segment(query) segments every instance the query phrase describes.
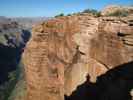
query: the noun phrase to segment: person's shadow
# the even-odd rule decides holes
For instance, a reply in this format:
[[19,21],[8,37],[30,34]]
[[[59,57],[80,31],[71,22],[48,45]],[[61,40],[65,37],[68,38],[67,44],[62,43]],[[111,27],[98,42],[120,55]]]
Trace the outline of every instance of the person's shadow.
[[83,84],[78,86],[76,90],[69,96],[64,95],[65,100],[131,100],[131,97],[130,92],[133,87],[133,62],[130,62],[125,64],[117,66],[113,69],[110,70],[104,74],[98,77],[96,83],[91,83],[89,79],[90,79],[89,75],[87,76],[87,80]]

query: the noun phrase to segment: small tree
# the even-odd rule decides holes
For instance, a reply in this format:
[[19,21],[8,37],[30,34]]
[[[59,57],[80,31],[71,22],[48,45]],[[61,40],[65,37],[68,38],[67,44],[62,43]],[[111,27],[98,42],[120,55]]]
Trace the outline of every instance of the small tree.
[[128,12],[124,10],[118,10],[114,12],[107,15],[108,16],[115,16],[120,17],[124,17],[128,16]]
[[56,17],[60,17],[64,16],[64,13],[61,13],[55,16]]
[[67,14],[67,16],[71,16],[71,14]]
[[92,14],[97,17],[100,17],[101,16],[101,12],[98,11],[94,9],[87,9],[82,12],[84,13],[88,13]]

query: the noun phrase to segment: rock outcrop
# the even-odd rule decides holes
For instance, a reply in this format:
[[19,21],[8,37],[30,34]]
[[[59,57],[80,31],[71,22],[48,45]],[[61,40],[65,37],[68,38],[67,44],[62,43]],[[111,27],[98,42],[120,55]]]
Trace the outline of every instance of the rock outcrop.
[[133,17],[128,16],[128,17],[119,18],[115,17],[101,17],[97,18],[90,16],[87,14],[80,15],[76,15],[58,18],[47,21],[33,28],[33,35],[31,39],[28,43],[24,55],[24,61],[26,73],[27,85],[28,92],[27,95],[27,100],[64,100],[64,94],[69,95],[75,90],[77,86],[83,83],[86,79],[86,75],[89,74],[91,82],[95,82],[97,77],[98,76],[119,65],[129,62],[133,60],[133,47],[132,43],[133,37],[133,27],[132,23]]
[[129,14],[132,14],[133,12],[133,7],[131,6],[122,6],[114,5],[110,5],[106,7],[102,10],[101,14],[104,16],[107,16],[114,13],[118,11],[121,12],[125,12]]

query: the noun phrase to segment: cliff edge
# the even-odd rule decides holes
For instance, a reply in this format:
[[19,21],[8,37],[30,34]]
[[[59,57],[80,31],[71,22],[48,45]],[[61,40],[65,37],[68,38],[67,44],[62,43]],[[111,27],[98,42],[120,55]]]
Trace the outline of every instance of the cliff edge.
[[24,61],[26,74],[27,86],[28,91],[27,92],[27,100],[64,100],[64,94],[69,96],[76,88],[77,86],[81,84],[86,80],[86,77],[89,73],[91,82],[95,82],[98,76],[117,66],[128,62],[133,61],[133,17],[132,15],[124,17],[118,18],[120,17],[97,17],[89,16],[89,14],[83,14],[79,15],[76,15],[61,17],[49,20],[42,23],[34,27],[32,33],[32,37],[28,43],[25,49],[24,56]]

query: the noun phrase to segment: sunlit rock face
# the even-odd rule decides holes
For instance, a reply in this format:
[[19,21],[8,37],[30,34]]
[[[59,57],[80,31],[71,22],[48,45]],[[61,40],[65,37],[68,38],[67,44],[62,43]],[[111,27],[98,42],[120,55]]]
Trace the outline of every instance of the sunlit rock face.
[[33,29],[33,35],[27,46],[24,56],[24,60],[26,68],[26,74],[28,90],[28,95],[27,100],[45,100],[43,99],[50,100],[59,100],[64,99],[64,70],[71,66],[74,63],[73,60],[75,61],[74,55],[76,55],[77,50],[77,46],[74,42],[72,38],[73,34],[78,32],[78,22],[77,18],[69,19],[71,18],[59,18],[61,19],[56,19],[45,22],[40,25],[39,25]]
[[25,49],[24,58],[25,69],[27,82],[27,87],[28,91],[27,96],[27,100],[64,100],[64,94],[69,95],[75,90],[77,86],[83,83],[86,79],[87,74],[89,74],[91,82],[95,82],[97,77],[98,76],[104,73],[110,69],[116,66],[133,60],[132,51],[133,50],[132,41],[133,25],[132,27],[131,21],[133,17],[128,18],[124,18],[120,19],[113,17],[102,17],[96,18],[92,17],[87,14],[83,14],[81,15],[77,15],[57,18],[44,22],[41,24],[34,27],[32,32],[33,34],[31,39],[28,43]]

